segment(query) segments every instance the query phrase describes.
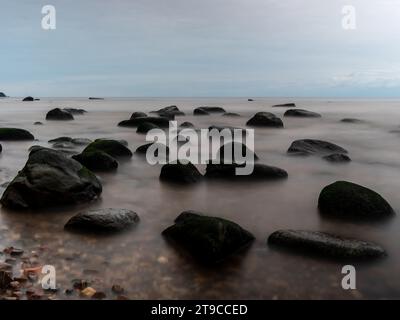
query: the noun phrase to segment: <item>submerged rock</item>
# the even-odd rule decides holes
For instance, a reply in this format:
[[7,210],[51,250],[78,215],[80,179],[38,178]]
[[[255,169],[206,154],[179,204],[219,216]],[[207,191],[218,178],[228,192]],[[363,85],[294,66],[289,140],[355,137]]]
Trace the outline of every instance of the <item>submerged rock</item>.
[[139,117],[141,118],[136,118],[128,120],[121,121],[118,125],[118,126],[127,127],[136,127],[145,122],[151,123],[161,128],[168,128],[170,119],[165,117]]
[[39,147],[32,150],[29,155],[28,161],[24,167],[7,187],[0,201],[3,206],[13,209],[34,209],[55,206],[75,204],[87,202],[97,198],[103,190],[100,182],[93,173],[76,161],[67,157],[61,152],[46,148]]
[[73,115],[69,112],[61,109],[60,108],[56,108],[49,111],[46,116],[46,120],[74,120],[74,119]]
[[139,218],[137,214],[131,210],[125,209],[108,208],[104,209],[91,210],[84,212],[79,213],[71,218],[66,224],[64,228],[71,230],[93,231],[104,232],[111,232],[120,231],[136,224],[139,222]]
[[354,118],[345,118],[340,120],[342,121],[340,122],[347,123],[363,123],[366,121]]
[[7,140],[11,141],[22,140],[34,140],[34,136],[28,131],[23,129],[15,128],[0,128],[0,140],[6,141]]
[[240,117],[240,114],[232,112],[224,112],[226,113],[222,114],[222,116],[231,117]]
[[317,118],[321,117],[321,115],[317,113],[302,109],[289,109],[291,110],[287,110],[284,114],[284,117],[302,117]]
[[43,125],[43,123],[39,121],[37,121],[33,123],[35,124],[33,125]]
[[292,107],[292,108],[296,107],[295,103],[286,103],[284,104],[280,104],[274,105],[271,107]]
[[224,108],[220,107],[212,106],[204,106],[194,109],[194,115],[208,115],[214,113],[224,113],[226,112]]
[[28,102],[34,101],[34,98],[30,96],[28,96],[22,99],[24,100],[21,101]]
[[140,124],[139,124],[136,131],[138,133],[146,134],[151,130],[155,129],[159,129],[161,128],[152,123],[148,122],[144,122]]
[[248,175],[237,175],[236,169],[240,167],[244,167],[244,165],[232,164],[208,164],[206,170],[205,177],[215,179],[225,179],[242,181],[271,180],[280,179],[284,179],[288,177],[288,173],[284,170],[280,168],[266,165],[262,164],[253,164],[254,166],[253,171]]
[[160,180],[173,183],[184,184],[189,184],[198,182],[203,177],[196,167],[191,163],[183,164],[179,162],[175,163],[166,164],[162,167],[160,175]]
[[300,139],[302,140],[297,140],[293,142],[287,151],[288,154],[309,155],[314,155],[312,154],[321,155],[329,155],[335,153],[349,153],[345,149],[335,144],[325,141],[321,140],[309,139]]
[[131,115],[130,119],[140,118],[147,117],[147,114],[143,112],[135,112]]
[[87,111],[83,109],[79,108],[63,108],[63,110],[68,112],[72,114],[81,115],[85,114],[86,112],[87,114]]
[[322,232],[295,230],[280,230],[271,234],[268,239],[268,244],[279,246],[290,250],[307,252],[319,255],[340,258],[348,258],[358,259],[375,258],[385,256],[386,254],[385,250],[373,243],[354,239],[344,238]]
[[346,163],[351,162],[351,160],[349,156],[345,154],[339,153],[335,153],[333,154],[328,155],[321,157],[325,160],[330,161],[328,162],[339,163]]
[[281,119],[273,114],[274,113],[266,112],[258,112],[249,120],[248,120],[247,124],[248,126],[259,127],[268,127],[283,128],[283,123]]
[[66,144],[67,148],[68,146],[72,148],[76,146],[85,145],[91,144],[92,140],[85,138],[75,138],[63,136],[64,137],[60,137],[47,141],[52,144],[53,144],[53,147],[61,147],[62,144]]
[[175,220],[175,224],[166,229],[162,232],[163,236],[172,241],[186,250],[194,257],[204,263],[211,264],[217,263],[223,261],[231,255],[248,246],[252,243],[255,238],[252,234],[237,224],[231,221],[216,217],[206,216],[193,211],[187,211],[180,214]]
[[343,181],[338,181],[325,187],[324,187],[319,196],[318,203],[318,207],[321,214],[332,216],[339,218],[356,218],[368,220],[383,219],[393,215],[394,211],[388,202],[384,198],[374,191],[354,183]]

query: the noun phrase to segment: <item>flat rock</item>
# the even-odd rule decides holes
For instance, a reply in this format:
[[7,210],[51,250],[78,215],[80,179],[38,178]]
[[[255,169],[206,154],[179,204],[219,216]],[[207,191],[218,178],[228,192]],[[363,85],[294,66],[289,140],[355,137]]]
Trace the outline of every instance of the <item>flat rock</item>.
[[23,168],[7,187],[2,196],[0,202],[4,207],[14,209],[34,209],[64,205],[69,205],[88,202],[97,198],[103,190],[100,182],[94,174],[78,162],[68,157],[61,152],[46,148],[37,147],[30,152],[28,160]]
[[280,104],[274,105],[271,107],[288,107],[292,108],[296,107],[295,103],[286,103],[284,104]]
[[283,123],[281,119],[272,113],[268,112],[257,112],[251,119],[247,121],[247,125],[249,126],[258,127],[268,127],[279,128],[283,128]]
[[325,160],[334,163],[346,163],[351,162],[351,160],[349,156],[345,154],[339,153],[335,153],[333,154],[328,155],[321,157]]
[[341,147],[333,143],[321,140],[309,139],[300,139],[302,140],[297,140],[293,142],[287,151],[288,154],[307,155],[328,155],[336,153],[346,154],[348,151]]
[[393,215],[394,211],[390,205],[381,195],[370,189],[354,183],[345,181],[338,181],[325,187],[324,187],[319,196],[318,203],[318,207],[321,214],[341,218],[355,218],[365,220],[383,219]]
[[81,108],[63,108],[63,110],[68,112],[74,115],[82,115],[86,113],[87,113],[87,111]]
[[284,117],[301,117],[314,118],[318,118],[322,116],[319,113],[313,112],[307,110],[301,109],[289,109],[284,113]]
[[125,209],[112,208],[103,209],[91,210],[84,212],[79,213],[71,218],[66,224],[65,227],[66,229],[75,230],[90,231],[109,232],[120,231],[136,224],[139,222],[139,218],[137,214],[131,210]]
[[128,120],[121,121],[118,125],[118,126],[127,127],[136,127],[145,122],[148,122],[153,124],[161,128],[168,128],[170,119],[165,117],[138,117],[140,118],[136,118]]
[[175,224],[166,229],[161,233],[169,240],[182,247],[194,257],[204,263],[211,264],[217,263],[223,261],[231,255],[248,246],[253,242],[254,236],[249,232],[237,224],[231,221],[222,218],[206,216],[193,211],[185,211],[178,216],[175,220]]
[[194,115],[208,115],[214,113],[224,113],[226,112],[224,108],[215,106],[204,106],[194,109]]
[[23,99],[22,101],[26,102],[30,102],[34,101],[34,98],[30,96],[28,96],[24,98]]
[[301,251],[319,255],[338,258],[369,259],[381,257],[386,255],[385,250],[373,243],[354,239],[344,238],[326,233],[322,232],[295,230],[280,230],[271,234],[268,239],[269,244],[296,251]]

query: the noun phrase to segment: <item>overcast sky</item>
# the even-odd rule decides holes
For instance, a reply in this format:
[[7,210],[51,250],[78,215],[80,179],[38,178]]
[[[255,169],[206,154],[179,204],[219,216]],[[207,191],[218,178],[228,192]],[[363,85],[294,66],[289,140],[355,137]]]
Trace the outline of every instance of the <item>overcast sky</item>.
[[[400,0],[289,0],[79,0],[0,0],[0,90],[11,96],[162,96],[229,96],[258,97],[263,96],[400,97]],[[41,29],[42,5],[53,4],[57,11],[57,30],[45,31]],[[342,25],[342,9],[344,5],[352,5],[356,8],[357,30],[343,30]]]

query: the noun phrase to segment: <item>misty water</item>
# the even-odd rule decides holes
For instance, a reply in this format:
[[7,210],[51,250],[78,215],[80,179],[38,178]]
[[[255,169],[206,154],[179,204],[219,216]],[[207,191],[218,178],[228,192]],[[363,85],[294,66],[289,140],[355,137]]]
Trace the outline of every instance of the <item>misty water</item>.
[[[400,225],[397,217],[381,223],[351,222],[328,219],[319,215],[317,201],[320,190],[326,185],[338,180],[347,180],[369,187],[382,195],[396,211],[400,213],[400,199],[398,195],[400,183],[400,101],[378,100],[318,100],[296,99],[297,107],[321,113],[322,119],[283,118],[284,108],[272,108],[272,104],[290,102],[290,99],[257,99],[250,103],[245,98],[229,99],[110,99],[91,101],[84,99],[45,99],[33,102],[22,102],[18,99],[0,99],[0,127],[14,127],[28,129],[37,140],[28,142],[2,141],[3,150],[0,156],[0,185],[9,182],[26,163],[29,146],[38,145],[50,147],[48,140],[62,136],[86,138],[110,138],[127,140],[132,151],[146,142],[144,135],[137,134],[135,129],[118,127],[117,122],[129,118],[133,111],[146,112],[170,105],[176,105],[188,115],[176,118],[178,122],[190,121],[198,128],[206,128],[211,125],[224,125],[246,128],[246,121],[257,111],[271,111],[284,120],[285,129],[256,128],[255,133],[255,151],[262,163],[280,167],[288,171],[288,180],[255,183],[210,181],[204,181],[194,185],[181,187],[159,182],[160,165],[150,166],[143,157],[135,155],[129,161],[121,162],[117,172],[110,174],[98,174],[103,184],[103,192],[99,200],[85,205],[32,212],[14,212],[2,208],[0,214],[0,251],[11,245],[23,249],[33,265],[51,264],[56,267],[60,298],[77,298],[77,295],[65,296],[64,290],[70,288],[72,279],[91,279],[96,290],[103,291],[112,299],[111,286],[116,283],[124,287],[129,299],[222,299],[345,298],[400,298],[400,279],[398,275],[400,263]],[[249,249],[234,256],[222,265],[211,267],[203,267],[165,241],[160,233],[183,211],[189,209],[232,220],[254,234],[256,239]],[[321,231],[376,242],[388,251],[388,257],[368,263],[354,263],[357,271],[357,290],[344,291],[341,286],[343,262],[280,251],[265,244],[268,237],[274,230],[287,228]],[[137,212],[141,220],[135,228],[115,235],[103,236],[66,232],[63,227],[70,217],[83,210],[108,207],[126,208]],[[285,153],[292,141],[303,138],[323,139],[338,144],[348,150],[352,162],[345,164],[333,164],[316,157],[290,157]],[[46,112],[55,107],[85,108],[89,113],[75,116],[75,121],[45,121]],[[193,108],[204,105],[220,106],[231,112],[240,113],[241,117],[205,116],[193,116]],[[365,123],[341,123],[342,118],[361,118]],[[42,121],[43,125],[32,125],[36,121]],[[199,165],[200,172],[204,172],[205,166]],[[0,254],[0,263],[5,258]],[[18,273],[19,265],[13,270]]]

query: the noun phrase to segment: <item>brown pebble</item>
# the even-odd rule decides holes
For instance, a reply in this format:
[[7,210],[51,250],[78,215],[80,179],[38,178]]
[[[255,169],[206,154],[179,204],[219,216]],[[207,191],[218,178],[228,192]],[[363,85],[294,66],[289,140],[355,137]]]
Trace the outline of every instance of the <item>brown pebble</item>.
[[128,297],[127,297],[123,295],[119,295],[117,298],[117,300],[129,300]]

